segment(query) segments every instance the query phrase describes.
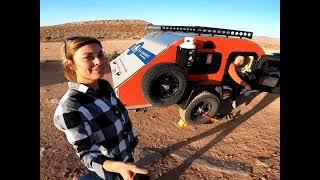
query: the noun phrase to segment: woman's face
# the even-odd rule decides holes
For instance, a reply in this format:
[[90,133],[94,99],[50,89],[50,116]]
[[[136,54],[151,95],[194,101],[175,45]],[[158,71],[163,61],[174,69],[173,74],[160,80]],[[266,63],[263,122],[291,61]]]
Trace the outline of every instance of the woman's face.
[[242,56],[238,56],[235,60],[235,62],[234,60],[235,65],[240,66],[244,63],[244,57]]
[[93,43],[94,44],[88,44],[81,47],[77,50],[75,52],[73,56],[73,69],[75,70],[77,78],[77,82],[82,83],[92,83],[103,77],[103,76],[105,72],[105,57],[101,47],[97,44]]

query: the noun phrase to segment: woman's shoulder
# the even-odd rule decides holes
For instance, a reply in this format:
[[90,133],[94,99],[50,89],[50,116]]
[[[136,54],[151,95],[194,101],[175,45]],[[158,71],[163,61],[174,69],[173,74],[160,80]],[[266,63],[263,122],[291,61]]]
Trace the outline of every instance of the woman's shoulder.
[[107,89],[110,90],[114,91],[113,90],[113,89],[112,85],[109,83],[110,82],[104,79],[99,79],[100,86],[101,84],[102,86],[103,87]]
[[78,109],[81,105],[79,104],[81,104],[79,100],[78,96],[82,95],[76,91],[69,89],[62,97],[59,102],[57,108],[60,108],[74,110]]
[[55,110],[54,115],[54,123],[57,128],[61,130],[65,130],[71,128],[66,125],[70,124],[73,124],[81,118],[81,114],[79,111],[79,110],[81,106],[77,97],[75,96],[78,94],[77,92],[72,90],[68,90],[60,100]]

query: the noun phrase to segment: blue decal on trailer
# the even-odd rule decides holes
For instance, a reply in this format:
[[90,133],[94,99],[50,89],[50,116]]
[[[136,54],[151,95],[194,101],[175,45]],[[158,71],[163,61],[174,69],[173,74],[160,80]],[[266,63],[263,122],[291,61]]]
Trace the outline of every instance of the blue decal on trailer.
[[155,55],[149,51],[142,47],[144,43],[145,42],[141,42],[139,43],[134,45],[130,47],[128,52],[127,55],[129,55],[133,53],[134,54],[145,64],[149,63],[149,62],[155,58]]

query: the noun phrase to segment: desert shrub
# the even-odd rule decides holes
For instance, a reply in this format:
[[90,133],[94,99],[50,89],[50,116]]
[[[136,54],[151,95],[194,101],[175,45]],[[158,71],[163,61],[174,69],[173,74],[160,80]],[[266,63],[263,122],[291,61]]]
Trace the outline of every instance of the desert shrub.
[[119,53],[116,51],[115,51],[111,53],[105,53],[105,56],[106,60],[110,62],[112,60],[119,56],[121,53]]
[[47,41],[49,41],[53,38],[50,36],[46,36],[45,39]]

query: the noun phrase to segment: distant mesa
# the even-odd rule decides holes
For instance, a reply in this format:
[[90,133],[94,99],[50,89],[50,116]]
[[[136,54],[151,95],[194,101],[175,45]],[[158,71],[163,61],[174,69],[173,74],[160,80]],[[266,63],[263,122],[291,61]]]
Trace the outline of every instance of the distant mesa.
[[40,41],[63,41],[66,37],[74,35],[80,35],[93,36],[99,39],[140,39],[152,31],[146,30],[145,27],[151,23],[141,20],[98,20],[96,21],[91,21],[68,23],[50,26],[46,26],[40,27]]
[[[66,37],[74,35],[80,35],[93,36],[101,40],[108,39],[140,39],[152,31],[153,30],[146,30],[145,26],[152,24],[152,23],[142,20],[98,20],[94,21],[88,21],[68,23],[50,26],[44,26],[40,27],[40,41],[44,42],[48,42],[63,41]],[[278,48],[280,45],[280,38],[273,38],[265,36],[254,36],[253,40],[260,44],[262,43],[263,45],[273,49],[274,47]]]

